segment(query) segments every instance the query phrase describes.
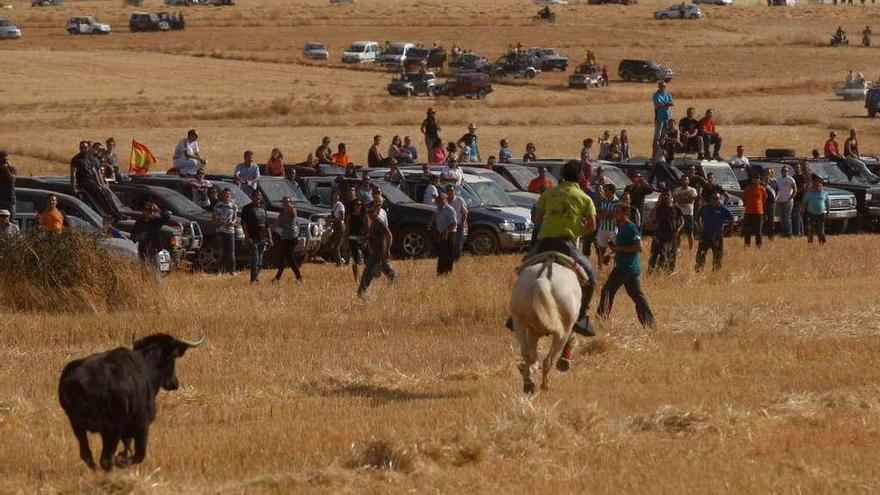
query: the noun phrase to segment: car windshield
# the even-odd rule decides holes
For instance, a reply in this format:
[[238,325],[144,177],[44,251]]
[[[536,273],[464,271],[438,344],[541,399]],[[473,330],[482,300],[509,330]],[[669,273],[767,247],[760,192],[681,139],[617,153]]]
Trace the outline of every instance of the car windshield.
[[357,44],[353,44],[345,51],[352,52],[365,52],[367,47],[365,46],[367,45]]
[[311,44],[311,43],[305,45],[305,49],[308,50],[319,50],[324,49],[323,45],[319,44]]
[[645,64],[649,67],[652,68],[658,68],[660,67],[658,63],[654,61],[649,61]]
[[405,50],[405,46],[390,46],[389,49],[384,52],[386,54],[395,55],[399,55],[403,54]]
[[162,194],[162,201],[169,206],[176,215],[186,217],[190,217],[204,214],[205,210],[200,207],[184,195],[172,189],[163,189]]
[[811,162],[808,166],[812,172],[824,180],[835,182],[850,182],[847,176],[835,163],[827,162]]
[[412,48],[407,52],[408,58],[427,58],[430,52],[426,49],[420,48]]
[[66,219],[72,227],[83,230],[90,233],[97,232],[98,228],[86,221],[76,216],[71,215],[67,215]]
[[618,190],[623,188],[632,183],[630,178],[621,170],[615,167],[603,166],[602,169],[607,183],[612,183]]
[[5,19],[0,19],[0,26],[11,26],[12,24],[9,20]]
[[504,190],[494,182],[489,181],[485,182],[479,182],[467,183],[473,190],[483,201],[487,206],[500,207],[506,207],[515,206],[513,202]]
[[283,178],[273,179],[262,178],[258,183],[267,202],[280,205],[283,198],[287,196],[297,202],[307,202],[307,199],[300,189],[299,186]]
[[412,203],[413,201],[403,192],[396,186],[390,183],[380,180],[372,180],[373,184],[379,186],[381,189],[384,197],[389,203],[394,204]]
[[490,179],[504,191],[508,193],[511,192],[515,192],[519,191],[515,185],[501,175],[496,172],[492,171],[482,171],[478,176]]
[[414,74],[407,74],[402,78],[400,79],[409,82],[419,82],[427,78],[420,74],[416,73]]
[[529,167],[510,165],[505,165],[506,170],[521,187],[526,188],[531,181],[537,176],[537,170]]
[[485,202],[472,190],[470,185],[468,183],[463,187],[457,188],[457,192],[464,201],[468,208],[475,208],[485,206]]
[[728,166],[708,165],[703,165],[703,171],[707,176],[710,172],[714,175],[716,183],[723,187],[724,189],[736,191],[740,189],[739,181],[732,169]]
[[238,208],[242,208],[247,205],[251,203],[251,201],[248,195],[242,191],[239,187],[234,184],[226,183],[215,183],[215,188],[216,186],[221,193],[225,189],[231,190],[233,195],[233,200],[235,204]]
[[83,18],[83,22],[87,23],[88,24],[96,24],[97,22],[96,18],[94,17],[85,17],[87,18]]

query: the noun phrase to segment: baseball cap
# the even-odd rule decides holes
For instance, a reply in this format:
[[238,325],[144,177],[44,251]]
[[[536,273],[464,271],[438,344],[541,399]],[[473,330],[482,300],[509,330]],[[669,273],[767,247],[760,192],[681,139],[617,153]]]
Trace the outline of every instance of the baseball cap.
[[4,217],[10,217],[11,215],[10,211],[5,209],[0,209],[0,217],[6,216]]

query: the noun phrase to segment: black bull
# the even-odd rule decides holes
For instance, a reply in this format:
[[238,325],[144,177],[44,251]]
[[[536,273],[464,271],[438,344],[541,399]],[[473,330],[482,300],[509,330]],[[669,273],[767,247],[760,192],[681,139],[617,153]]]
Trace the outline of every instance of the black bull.
[[[81,458],[93,470],[96,466],[87,440],[87,432],[98,432],[103,442],[100,464],[104,470],[111,470],[114,460],[121,465],[141,462],[145,458],[149,427],[155,417],[156,409],[155,399],[160,387],[171,392],[179,387],[175,372],[175,359],[184,355],[187,349],[199,346],[205,338],[192,342],[179,340],[166,334],[154,334],[134,342],[132,351],[123,347],[70,362],[64,368],[59,383],[59,401],[68,417],[79,444]],[[126,450],[119,458],[114,459],[120,440]],[[135,447],[133,456],[131,450],[132,441]]]

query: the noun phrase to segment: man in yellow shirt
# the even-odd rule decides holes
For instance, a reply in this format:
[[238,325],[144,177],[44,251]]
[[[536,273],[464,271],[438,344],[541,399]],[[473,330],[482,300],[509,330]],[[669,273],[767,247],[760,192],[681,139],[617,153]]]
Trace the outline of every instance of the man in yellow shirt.
[[[596,283],[596,274],[588,260],[577,247],[577,239],[594,231],[596,226],[596,210],[593,201],[580,187],[581,163],[576,160],[571,160],[564,165],[560,184],[544,192],[538,200],[534,223],[540,224],[539,239],[532,254],[550,251],[560,252],[574,259],[588,273],[589,285],[583,287],[581,305],[577,322],[574,327],[575,332],[589,336],[595,335],[586,315]],[[512,322],[508,320],[508,326],[512,327]]]

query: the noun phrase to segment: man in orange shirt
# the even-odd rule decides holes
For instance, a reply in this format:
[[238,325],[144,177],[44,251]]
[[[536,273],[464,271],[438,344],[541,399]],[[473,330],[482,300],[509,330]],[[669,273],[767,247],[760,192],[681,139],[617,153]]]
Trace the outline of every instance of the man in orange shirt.
[[699,122],[699,132],[703,142],[703,159],[709,159],[709,153],[710,145],[715,145],[711,157],[714,160],[721,160],[720,155],[720,149],[722,144],[722,140],[720,136],[716,131],[713,109],[706,109],[705,116]]
[[58,201],[56,195],[48,195],[45,208],[39,213],[39,222],[40,226],[50,231],[57,233],[61,233],[65,223],[64,215],[57,207]]
[[331,155],[331,159],[334,164],[344,167],[349,165],[350,161],[348,157],[345,143],[338,143],[338,152]]
[[538,176],[533,179],[530,182],[528,186],[528,191],[534,193],[540,194],[545,190],[553,187],[553,183],[547,175],[546,168],[544,167],[538,167]]
[[745,205],[745,210],[743,234],[746,246],[751,246],[751,236],[754,235],[756,240],[756,246],[762,247],[762,234],[764,211],[764,205],[766,200],[767,194],[765,187],[761,184],[760,179],[757,175],[750,176],[750,183],[743,191],[743,198]]

